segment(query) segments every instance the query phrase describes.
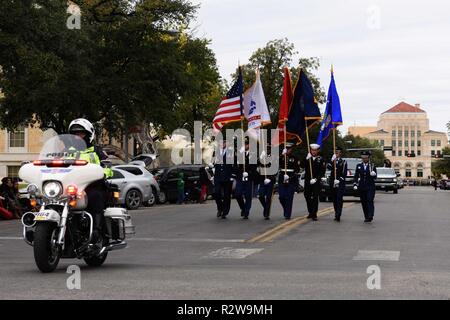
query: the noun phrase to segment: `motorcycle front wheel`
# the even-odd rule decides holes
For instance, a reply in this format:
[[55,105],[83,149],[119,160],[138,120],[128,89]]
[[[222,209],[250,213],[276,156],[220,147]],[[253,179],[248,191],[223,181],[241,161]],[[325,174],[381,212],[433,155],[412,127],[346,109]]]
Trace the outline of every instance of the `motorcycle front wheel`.
[[56,244],[57,233],[56,231],[58,226],[54,223],[37,223],[35,232],[33,244],[34,250],[34,255],[35,261],[37,266],[41,272],[46,273],[53,272],[56,268],[59,262],[61,255],[61,253]]

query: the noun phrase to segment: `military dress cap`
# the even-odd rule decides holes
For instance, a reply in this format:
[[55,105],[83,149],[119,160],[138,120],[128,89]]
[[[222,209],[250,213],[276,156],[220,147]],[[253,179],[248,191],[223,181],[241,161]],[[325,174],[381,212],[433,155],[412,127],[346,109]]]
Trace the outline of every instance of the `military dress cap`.
[[310,148],[313,150],[317,150],[320,149],[320,145],[316,144],[310,144]]
[[343,148],[341,147],[336,147],[336,151],[343,151]]
[[371,156],[371,152],[366,150],[367,151],[362,151],[361,154],[361,156]]

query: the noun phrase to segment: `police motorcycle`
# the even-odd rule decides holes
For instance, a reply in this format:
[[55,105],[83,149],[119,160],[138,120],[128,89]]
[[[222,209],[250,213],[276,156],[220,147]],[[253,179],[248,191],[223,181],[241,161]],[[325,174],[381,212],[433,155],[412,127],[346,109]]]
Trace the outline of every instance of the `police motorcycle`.
[[92,164],[87,161],[78,159],[79,152],[86,149],[85,141],[74,135],[59,135],[51,138],[45,143],[37,160],[23,165],[19,172],[19,177],[29,184],[27,190],[30,196],[31,204],[39,209],[34,212],[26,212],[22,218],[24,241],[33,247],[35,263],[41,272],[47,273],[55,270],[61,258],[71,259],[75,258],[82,259],[90,266],[101,266],[105,261],[109,252],[115,250],[122,249],[127,246],[125,240],[128,235],[134,234],[134,228],[130,216],[124,208],[114,207],[114,199],[119,197],[118,189],[110,185],[107,189],[109,200],[104,214],[101,246],[91,244],[93,232],[93,216],[85,210],[87,206],[87,196],[85,190],[88,185],[104,178],[103,168],[97,164]]

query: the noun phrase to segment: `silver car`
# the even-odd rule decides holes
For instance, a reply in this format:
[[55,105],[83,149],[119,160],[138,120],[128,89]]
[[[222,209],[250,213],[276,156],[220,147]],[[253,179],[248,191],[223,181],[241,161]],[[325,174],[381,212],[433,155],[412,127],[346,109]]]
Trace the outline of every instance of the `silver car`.
[[133,210],[138,208],[142,205],[149,206],[153,206],[156,202],[157,197],[159,197],[160,190],[158,185],[152,174],[142,167],[135,165],[121,165],[112,167],[113,172],[113,176],[110,180],[110,182],[118,186],[120,190],[120,195],[118,203],[124,205],[129,209]]

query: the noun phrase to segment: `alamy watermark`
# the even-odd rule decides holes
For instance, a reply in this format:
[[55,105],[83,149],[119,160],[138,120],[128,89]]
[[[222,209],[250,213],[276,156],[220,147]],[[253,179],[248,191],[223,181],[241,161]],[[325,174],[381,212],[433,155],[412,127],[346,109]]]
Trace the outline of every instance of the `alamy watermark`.
[[70,274],[71,275],[67,278],[66,283],[67,289],[72,290],[81,290],[81,271],[79,266],[75,265],[70,265],[67,269],[66,273]]
[[367,280],[366,284],[368,289],[371,290],[381,290],[381,270],[379,266],[377,265],[372,265],[367,268],[367,274],[371,274],[370,275]]
[[67,13],[70,14],[66,22],[66,25],[69,30],[77,30],[81,29],[81,10],[79,6],[73,3],[70,3],[67,9]]
[[[186,164],[201,164],[205,163],[224,164],[244,164],[245,161],[250,164],[257,164],[263,162],[266,166],[266,175],[273,175],[277,173],[279,168],[279,145],[270,143],[271,137],[278,136],[278,130],[274,129],[260,129],[253,131],[244,131],[240,129],[226,129],[225,136],[220,132],[215,132],[211,129],[207,130],[203,132],[203,123],[197,120],[194,124],[194,138],[187,129],[177,129],[172,132],[172,137],[177,136],[185,143],[181,146],[172,147],[171,160],[175,165]],[[204,143],[209,141],[213,143],[214,155],[212,158],[205,153]]]

